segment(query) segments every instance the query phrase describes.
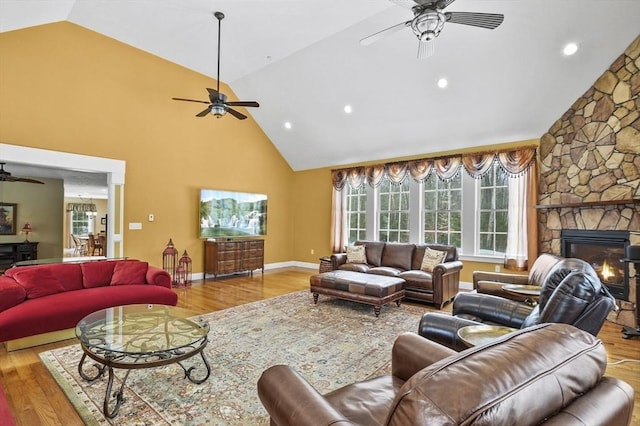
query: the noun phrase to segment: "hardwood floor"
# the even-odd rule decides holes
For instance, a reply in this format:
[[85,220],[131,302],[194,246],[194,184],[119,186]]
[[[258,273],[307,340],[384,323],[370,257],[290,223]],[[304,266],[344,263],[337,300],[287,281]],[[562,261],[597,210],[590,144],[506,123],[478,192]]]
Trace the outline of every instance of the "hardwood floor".
[[[0,344],[0,378],[16,421],[17,425],[82,425],[83,423],[61,390],[38,358],[38,353],[76,343],[74,339],[68,340],[7,353],[5,346]],[[264,272],[264,276],[258,273],[251,277],[245,275],[222,279],[201,281],[186,289],[177,289],[179,296],[178,306],[190,311],[195,315],[227,308],[308,288],[309,276],[317,271],[307,269],[288,268]],[[607,349],[610,363],[626,359],[637,360],[608,366],[607,375],[620,378],[632,385],[636,392],[634,412],[632,424],[640,424],[640,339],[625,340],[621,338],[620,326],[606,322],[598,336],[604,343]],[[431,306],[418,304],[428,310],[432,310]],[[0,426],[4,425],[0,418]],[[450,309],[450,303],[445,309]]]

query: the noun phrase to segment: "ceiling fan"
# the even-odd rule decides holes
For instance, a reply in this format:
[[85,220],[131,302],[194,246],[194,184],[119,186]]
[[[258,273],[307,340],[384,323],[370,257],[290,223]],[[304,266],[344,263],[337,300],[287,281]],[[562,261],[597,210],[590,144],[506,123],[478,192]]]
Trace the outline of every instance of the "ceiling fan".
[[392,26],[362,39],[360,43],[364,45],[368,45],[386,36],[409,26],[419,40],[418,59],[434,55],[434,40],[441,32],[446,22],[461,24],[489,29],[496,29],[503,21],[505,16],[501,14],[469,12],[444,12],[443,10],[456,0],[389,0],[400,6],[411,9],[414,15],[413,19]]
[[219,118],[228,113],[241,120],[247,119],[247,116],[231,108],[232,106],[249,107],[260,107],[257,101],[227,101],[227,96],[219,92],[220,80],[220,47],[221,21],[225,15],[221,12],[215,12],[214,15],[218,20],[218,43],[217,66],[217,89],[207,88],[209,96],[209,101],[205,101],[180,98],[172,98],[173,100],[195,102],[209,104],[208,108],[195,115],[198,117],[203,117],[210,113]]
[[26,178],[15,177],[10,173],[4,170],[4,166],[6,163],[0,161],[0,182],[20,182],[40,184],[44,184],[45,183],[34,179]]

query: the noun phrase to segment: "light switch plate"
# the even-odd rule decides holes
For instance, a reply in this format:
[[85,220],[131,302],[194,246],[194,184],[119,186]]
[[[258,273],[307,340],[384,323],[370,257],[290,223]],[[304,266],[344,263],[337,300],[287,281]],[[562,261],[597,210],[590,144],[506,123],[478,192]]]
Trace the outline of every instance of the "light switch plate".
[[142,228],[142,224],[140,223],[129,223],[129,230],[141,230]]

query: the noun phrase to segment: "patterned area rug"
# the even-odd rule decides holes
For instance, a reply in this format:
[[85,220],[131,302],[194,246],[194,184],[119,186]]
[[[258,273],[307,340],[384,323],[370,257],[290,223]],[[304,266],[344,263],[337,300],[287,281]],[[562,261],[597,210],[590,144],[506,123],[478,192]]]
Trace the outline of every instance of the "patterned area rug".
[[[398,307],[394,303],[384,306],[379,318],[375,317],[372,306],[321,296],[318,305],[314,305],[309,291],[302,291],[201,316],[210,324],[209,342],[205,354],[211,366],[211,377],[201,385],[195,385],[186,379],[179,365],[171,365],[152,369],[132,370],[126,382],[124,401],[115,419],[109,421],[101,414],[107,381],[105,377],[88,384],[78,375],[77,368],[82,352],[79,344],[40,353],[40,357],[86,424],[169,425],[269,425],[268,416],[258,398],[256,384],[261,372],[274,364],[287,364],[293,366],[321,393],[367,378],[377,371],[388,369],[392,344],[398,334],[407,331],[417,332],[420,317],[429,308],[406,305]],[[115,370],[118,377],[124,377],[124,370]],[[195,356],[193,365],[197,365],[201,357]],[[114,389],[119,387],[119,381],[114,381]]]

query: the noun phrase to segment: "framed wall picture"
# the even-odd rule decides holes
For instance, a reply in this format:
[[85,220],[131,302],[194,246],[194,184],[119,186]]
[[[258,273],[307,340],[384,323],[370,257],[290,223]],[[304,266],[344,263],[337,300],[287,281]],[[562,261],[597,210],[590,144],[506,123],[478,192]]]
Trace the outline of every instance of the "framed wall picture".
[[0,203],[0,235],[16,235],[17,223],[17,203]]
[[106,225],[107,222],[107,218],[106,217],[102,217],[101,220],[101,225]]

